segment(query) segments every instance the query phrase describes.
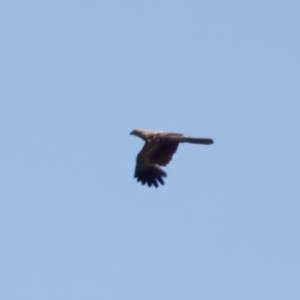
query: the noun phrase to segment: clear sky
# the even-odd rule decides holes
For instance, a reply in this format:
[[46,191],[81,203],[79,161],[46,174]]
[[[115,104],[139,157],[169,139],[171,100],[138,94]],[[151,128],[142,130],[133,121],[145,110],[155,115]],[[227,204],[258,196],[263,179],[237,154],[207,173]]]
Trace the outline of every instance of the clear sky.
[[[0,8],[0,240],[0,300],[102,299],[115,300],[199,300],[233,300],[300,299],[299,182],[300,156],[300,87],[300,1],[220,1],[1,1]],[[135,127],[184,133],[191,136],[210,137],[216,141],[212,146],[181,145],[166,170],[168,174],[165,186],[155,189],[140,185],[133,178],[135,158],[143,143],[128,133]]]

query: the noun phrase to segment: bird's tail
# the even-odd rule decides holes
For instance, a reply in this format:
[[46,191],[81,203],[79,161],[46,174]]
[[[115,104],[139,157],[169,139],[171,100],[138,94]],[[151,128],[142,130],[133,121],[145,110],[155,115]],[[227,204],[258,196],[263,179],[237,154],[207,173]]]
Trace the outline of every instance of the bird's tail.
[[182,137],[181,141],[183,142],[195,144],[201,144],[208,145],[213,144],[213,140],[208,138],[198,138],[186,137]]

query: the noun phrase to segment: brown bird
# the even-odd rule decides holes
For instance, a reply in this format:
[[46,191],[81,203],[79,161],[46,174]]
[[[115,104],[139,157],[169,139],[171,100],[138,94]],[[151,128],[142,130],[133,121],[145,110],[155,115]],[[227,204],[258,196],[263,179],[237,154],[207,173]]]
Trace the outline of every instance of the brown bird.
[[154,131],[135,129],[130,134],[139,137],[145,141],[145,143],[142,149],[137,156],[134,177],[135,178],[144,185],[146,182],[149,187],[153,185],[157,188],[160,184],[164,185],[163,177],[168,175],[158,166],[166,166],[171,160],[178,147],[179,143],[187,143],[208,145],[213,144],[213,140],[208,138],[197,138],[187,137],[177,133],[169,133],[161,131]]

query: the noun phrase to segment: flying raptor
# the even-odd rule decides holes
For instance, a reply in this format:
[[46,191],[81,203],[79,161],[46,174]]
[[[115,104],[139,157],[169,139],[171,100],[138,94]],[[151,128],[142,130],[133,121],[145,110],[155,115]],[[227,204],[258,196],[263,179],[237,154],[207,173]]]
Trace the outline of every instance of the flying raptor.
[[146,182],[149,187],[154,186],[157,188],[159,184],[164,185],[163,177],[168,175],[158,166],[166,166],[171,160],[178,147],[179,143],[185,143],[209,145],[213,144],[213,140],[209,138],[197,138],[187,137],[181,134],[175,133],[171,133],[160,131],[155,131],[136,129],[129,134],[139,137],[145,141],[145,144],[137,156],[134,177],[135,178],[144,185]]

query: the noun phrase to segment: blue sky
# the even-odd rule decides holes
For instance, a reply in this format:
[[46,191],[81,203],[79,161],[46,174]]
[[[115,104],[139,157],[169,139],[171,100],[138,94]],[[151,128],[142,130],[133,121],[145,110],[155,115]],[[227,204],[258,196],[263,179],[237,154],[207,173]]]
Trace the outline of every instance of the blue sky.
[[[8,300],[73,299],[173,299],[228,299],[233,300],[300,299],[299,187],[299,142],[300,5],[298,1],[210,1],[2,1],[0,5],[0,78],[1,82],[0,97],[0,239],[0,298]],[[158,189],[150,189],[135,182],[133,176],[136,155],[142,146],[142,141],[128,134],[135,127],[184,133],[191,136],[210,137],[216,141],[212,146],[181,145],[167,169],[168,176],[165,186]]]

